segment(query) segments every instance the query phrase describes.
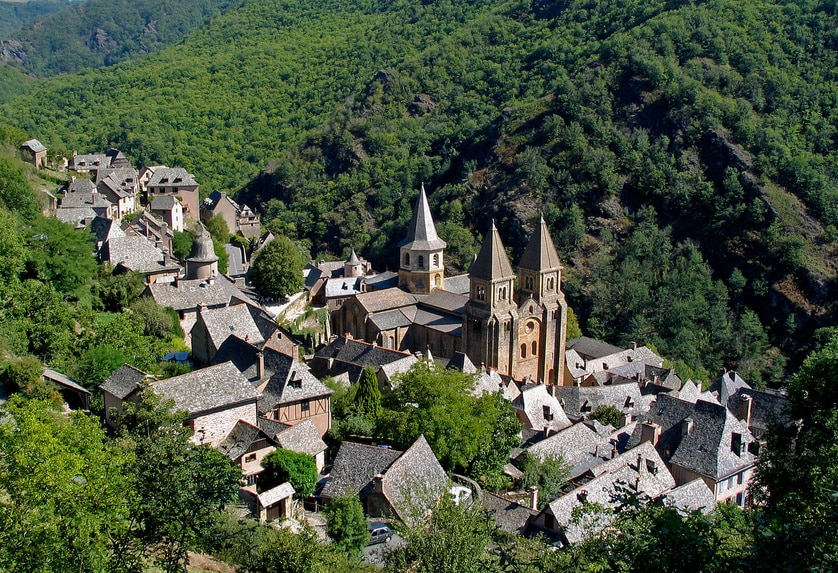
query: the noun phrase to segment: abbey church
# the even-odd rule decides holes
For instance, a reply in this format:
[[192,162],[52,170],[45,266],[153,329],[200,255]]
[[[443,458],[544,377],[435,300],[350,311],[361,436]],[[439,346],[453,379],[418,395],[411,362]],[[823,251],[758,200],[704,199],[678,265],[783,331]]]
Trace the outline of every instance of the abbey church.
[[422,188],[406,238],[400,244],[399,287],[360,293],[346,301],[334,317],[334,330],[388,348],[416,352],[429,350],[435,358],[451,359],[457,353],[464,353],[474,364],[497,369],[499,374],[518,380],[561,385],[563,376],[567,307],[561,288],[561,265],[543,217],[532,235],[515,272],[507,256],[498,231],[493,222],[467,275],[445,278],[444,273],[444,252],[446,244],[437,234],[424,188]]

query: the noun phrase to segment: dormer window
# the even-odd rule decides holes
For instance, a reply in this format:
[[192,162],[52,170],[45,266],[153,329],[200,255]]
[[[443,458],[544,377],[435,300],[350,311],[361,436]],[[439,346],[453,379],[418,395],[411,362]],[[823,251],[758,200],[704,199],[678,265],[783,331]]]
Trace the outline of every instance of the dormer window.
[[295,379],[291,379],[290,382],[290,386],[295,389],[301,389],[302,385],[302,381],[299,377]]
[[544,420],[548,421],[552,421],[554,418],[551,407],[548,405],[543,405],[543,414]]

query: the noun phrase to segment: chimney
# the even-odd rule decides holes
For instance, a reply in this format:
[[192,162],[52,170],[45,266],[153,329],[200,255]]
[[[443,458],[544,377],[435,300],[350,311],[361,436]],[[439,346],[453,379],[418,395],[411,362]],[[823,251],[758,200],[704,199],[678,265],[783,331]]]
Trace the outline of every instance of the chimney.
[[637,456],[637,471],[639,476],[643,476],[646,472],[643,455],[639,454]]
[[620,423],[620,428],[624,427],[630,423],[632,418],[631,414],[623,412],[620,416],[619,425]]
[[641,443],[649,441],[655,447],[659,441],[661,429],[660,426],[650,421],[645,421],[641,427]]
[[538,511],[539,491],[537,486],[533,486],[529,488],[530,496],[530,506],[533,511]]
[[749,427],[751,424],[753,401],[752,396],[743,393],[740,398],[737,411],[737,417]]
[[265,369],[264,354],[261,350],[257,354],[257,377],[261,380],[265,374]]
[[636,350],[637,348],[637,343],[635,341],[631,341],[630,344],[632,350]]
[[682,437],[686,437],[686,436],[690,435],[694,428],[694,422],[692,418],[687,418],[682,421]]

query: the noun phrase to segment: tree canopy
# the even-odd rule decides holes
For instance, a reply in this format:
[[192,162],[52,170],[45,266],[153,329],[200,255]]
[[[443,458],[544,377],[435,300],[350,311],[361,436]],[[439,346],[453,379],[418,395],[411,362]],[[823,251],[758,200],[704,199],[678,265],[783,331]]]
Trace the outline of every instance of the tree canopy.
[[250,272],[250,280],[263,296],[277,298],[283,298],[299,291],[304,286],[302,273],[304,261],[296,245],[288,238],[281,236],[276,238],[256,254]]

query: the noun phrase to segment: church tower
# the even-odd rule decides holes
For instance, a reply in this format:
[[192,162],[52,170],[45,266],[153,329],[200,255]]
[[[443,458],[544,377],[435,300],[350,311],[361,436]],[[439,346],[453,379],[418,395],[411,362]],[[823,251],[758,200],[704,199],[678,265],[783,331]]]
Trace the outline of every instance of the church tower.
[[515,357],[514,351],[516,334],[518,330],[517,308],[513,298],[514,282],[516,278],[493,220],[489,233],[484,240],[479,253],[469,271],[470,293],[465,308],[464,322],[462,330],[464,351],[475,363],[482,362],[487,367],[494,367],[498,369],[499,374],[512,376]]
[[528,377],[535,381],[561,385],[564,368],[564,354],[566,339],[567,305],[561,289],[561,265],[554,244],[542,216],[519,262],[517,297],[520,321],[517,344],[518,356],[514,377],[520,380]]
[[437,288],[444,289],[444,273],[443,252],[447,243],[438,237],[423,184],[420,193],[406,239],[400,245],[399,286],[413,293],[428,293]]
[[215,254],[211,235],[201,223],[199,222],[197,227],[191,255],[186,261],[186,269],[187,279],[214,279],[218,272],[218,263],[219,257]]

